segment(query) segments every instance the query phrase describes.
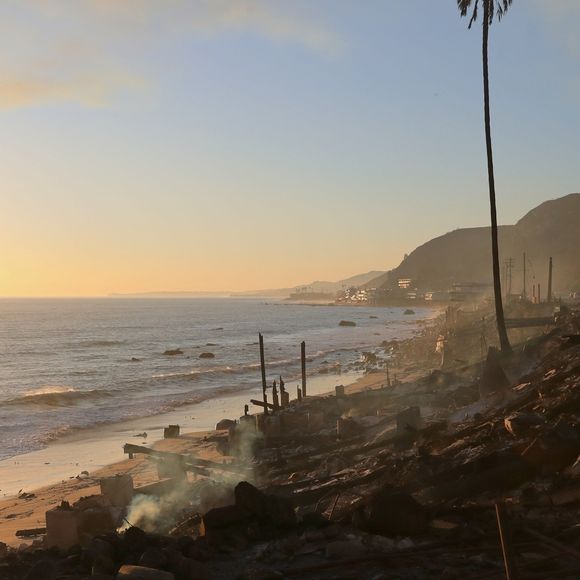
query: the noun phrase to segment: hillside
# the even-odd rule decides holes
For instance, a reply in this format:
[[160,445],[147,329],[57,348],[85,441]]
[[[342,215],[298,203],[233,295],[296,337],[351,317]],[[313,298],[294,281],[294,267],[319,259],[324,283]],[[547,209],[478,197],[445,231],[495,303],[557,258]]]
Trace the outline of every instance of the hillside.
[[[501,226],[499,231],[500,259],[502,264],[510,257],[514,259],[512,286],[514,292],[519,292],[522,286],[523,252],[527,254],[527,284],[540,283],[545,291],[547,286],[548,258],[552,255],[554,262],[553,284],[555,292],[566,293],[572,289],[580,291],[580,193],[574,193],[554,200],[546,201],[530,211],[514,225]],[[489,227],[459,229],[433,239],[415,249],[397,268],[367,283],[368,287],[380,287],[397,278],[414,278],[419,286],[433,290],[445,290],[455,282],[491,282],[491,252]]]
[[386,272],[377,270],[373,270],[362,274],[359,274],[343,279],[334,282],[330,281],[315,281],[295,287],[282,288],[276,289],[267,289],[255,291],[249,291],[233,293],[234,296],[281,296],[286,297],[295,292],[300,288],[305,289],[310,292],[333,294],[340,291],[346,287],[354,286],[358,287],[367,284],[368,282],[386,274]]

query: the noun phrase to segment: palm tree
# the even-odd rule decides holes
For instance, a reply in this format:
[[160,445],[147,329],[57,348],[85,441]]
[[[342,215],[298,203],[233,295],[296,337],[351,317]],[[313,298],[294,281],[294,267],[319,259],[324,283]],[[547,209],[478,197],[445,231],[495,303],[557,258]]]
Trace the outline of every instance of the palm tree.
[[496,14],[499,21],[507,11],[513,0],[456,0],[462,17],[471,12],[471,16],[468,27],[470,28],[477,18],[480,1],[483,5],[483,39],[482,46],[483,68],[484,112],[486,146],[491,222],[492,260],[495,304],[497,327],[502,353],[507,354],[511,352],[511,348],[507,334],[503,309],[500,274],[497,216],[493,160],[491,134],[489,85],[488,62],[488,50],[489,28]]

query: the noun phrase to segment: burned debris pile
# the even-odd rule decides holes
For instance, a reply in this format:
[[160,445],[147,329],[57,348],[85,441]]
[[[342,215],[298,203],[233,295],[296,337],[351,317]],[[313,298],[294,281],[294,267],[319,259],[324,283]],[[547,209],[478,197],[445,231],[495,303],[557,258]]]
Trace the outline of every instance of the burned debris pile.
[[[280,578],[477,579],[506,578],[506,570],[520,578],[580,578],[580,459],[580,312],[562,312],[556,325],[521,343],[507,360],[491,347],[476,357],[468,345],[474,324],[446,326],[447,353],[455,353],[438,367],[434,346],[441,329],[433,327],[412,342],[386,345],[384,349],[416,364],[428,359],[427,373],[372,390],[346,393],[343,387],[328,396],[302,398],[256,415],[244,414],[239,421],[224,421],[212,439],[224,457],[222,463],[157,452],[131,444],[126,453],[147,453],[162,464],[159,481],[168,481],[157,502],[158,512],[165,516],[151,529],[131,517],[143,494],[126,478],[103,484],[103,499],[88,498],[83,506],[62,506],[47,516],[47,538],[20,552],[0,546],[0,577],[9,579],[62,578],[240,579],[261,580]],[[73,523],[55,540],[54,518]],[[169,494],[178,508],[165,502]]]

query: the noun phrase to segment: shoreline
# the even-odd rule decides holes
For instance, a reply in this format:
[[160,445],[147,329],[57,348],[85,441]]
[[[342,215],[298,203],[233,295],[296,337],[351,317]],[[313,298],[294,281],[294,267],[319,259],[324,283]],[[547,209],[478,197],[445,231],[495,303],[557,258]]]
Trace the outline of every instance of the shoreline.
[[[367,374],[346,386],[344,396],[310,396],[268,420],[258,415],[266,441],[252,449],[249,473],[240,462],[231,468],[221,466],[244,456],[244,423],[231,435],[223,431],[184,435],[155,443],[156,450],[183,454],[189,468],[209,478],[188,477],[187,495],[172,496],[164,486],[159,499],[148,500],[140,486],[156,479],[155,461],[149,461],[144,449],[135,449],[135,459],[108,466],[95,475],[131,474],[136,485],[136,495],[128,507],[126,524],[139,528],[133,532],[118,530],[105,538],[114,555],[110,571],[142,561],[149,547],[171,549],[183,539],[185,561],[194,562],[187,567],[222,578],[239,578],[240,572],[263,577],[309,576],[313,572],[356,567],[357,578],[384,574],[385,562],[402,576],[457,571],[457,576],[473,575],[474,565],[488,577],[490,566],[499,571],[503,565],[493,508],[500,502],[520,522],[518,529],[540,530],[538,548],[543,550],[544,538],[558,537],[564,550],[571,540],[564,532],[574,529],[574,505],[578,503],[577,438],[570,437],[570,452],[562,455],[553,425],[575,426],[575,387],[580,386],[578,345],[571,338],[580,326],[579,313],[565,313],[554,321],[556,327],[528,336],[512,333],[514,353],[501,364],[507,386],[498,388],[493,378],[490,391],[482,372],[481,336],[495,330],[493,317],[476,312],[450,323],[441,315],[420,327],[409,337],[381,344],[389,358],[367,368]],[[13,530],[43,525],[43,508],[52,507],[68,495],[72,500],[100,490],[89,481],[47,487],[35,496],[0,504],[0,515]],[[30,550],[8,551],[8,556],[26,572],[34,553],[47,554],[38,538]],[[532,415],[541,404],[549,420],[526,427],[517,422],[515,411]],[[441,333],[447,335],[454,358],[444,361],[434,347]],[[144,539],[136,557],[122,547],[136,536]],[[149,566],[180,575],[181,568],[169,562]],[[526,564],[538,563],[536,547],[529,554],[520,553]],[[60,570],[68,571],[70,559],[64,552],[57,561]],[[99,563],[88,546],[80,554]],[[387,386],[385,369],[399,378]],[[89,568],[82,562],[72,561],[80,574]],[[465,551],[485,559],[465,558]],[[8,543],[17,546],[20,540],[8,537]],[[554,560],[551,549],[545,559]]]
[[[0,506],[0,542],[17,547],[26,542],[15,536],[17,530],[43,527],[45,511],[65,500],[73,502],[84,496],[100,493],[99,479],[121,473],[131,473],[138,487],[158,480],[155,467],[142,456],[132,460],[125,458],[122,447],[125,442],[150,446],[157,449],[182,453],[192,453],[208,459],[217,458],[215,445],[204,444],[204,438],[217,433],[213,428],[221,418],[236,418],[243,414],[243,407],[255,395],[261,399],[261,386],[254,390],[246,390],[182,407],[171,412],[107,425],[68,435],[37,451],[0,461],[0,480],[2,484]],[[330,374],[308,377],[309,397],[326,396],[334,392],[334,385],[343,384],[347,394],[379,387],[387,382],[386,372],[376,371],[367,373],[350,371],[340,374]],[[419,339],[438,317],[439,312],[434,310],[430,316],[415,320],[416,332],[410,337],[392,340],[405,343]],[[182,435],[177,439],[163,439],[163,429],[169,424],[180,424]],[[416,368],[398,368],[399,379],[414,380]],[[288,382],[288,390],[295,399],[293,382]],[[147,439],[134,436],[144,431],[148,433]],[[18,498],[19,490],[28,494],[28,498]],[[81,471],[88,471],[89,476],[81,475]],[[260,410],[255,407],[249,410],[256,413]]]
[[[194,432],[211,430],[219,420],[225,417],[238,417],[243,414],[244,405],[252,398],[261,398],[261,388],[257,379],[255,385],[237,390],[218,390],[210,397],[150,414],[120,420],[112,419],[72,429],[46,442],[39,448],[0,459],[0,498],[6,498],[25,490],[60,481],[64,478],[76,475],[75,467],[80,467],[79,471],[102,467],[122,457],[120,449],[125,440],[143,443],[141,439],[134,437],[137,433],[148,432],[147,444],[163,437],[163,428],[169,424],[180,424],[183,432]],[[355,370],[350,363],[345,370],[330,367],[324,372],[309,375],[309,394],[319,394],[333,390],[336,384],[351,383],[357,379],[362,370]],[[405,322],[407,327],[402,336],[398,333],[391,340],[408,340],[438,316],[438,310],[433,309],[420,314],[421,318],[411,317]],[[353,358],[367,350],[381,348],[384,341],[353,349]],[[292,399],[296,396],[294,384],[300,381],[298,376],[286,381]],[[39,470],[33,475],[23,477],[20,472],[33,469]],[[84,445],[86,453],[80,452],[75,446]],[[89,455],[92,459],[88,462],[84,455]],[[64,453],[61,448],[71,450]]]
[[[154,463],[149,461],[146,456],[140,455],[133,459],[129,459],[124,456],[120,443],[118,455],[102,465],[92,464],[94,471],[89,471],[89,476],[76,477],[84,468],[77,462],[73,468],[76,474],[59,481],[41,484],[31,489],[22,489],[28,496],[21,499],[17,496],[3,497],[0,501],[0,541],[12,547],[18,547],[23,544],[30,544],[32,540],[19,538],[15,535],[18,530],[44,527],[44,516],[46,511],[66,500],[72,503],[83,497],[100,493],[99,479],[120,474],[129,474],[133,477],[136,487],[149,484],[159,480]],[[206,443],[206,439],[219,433],[212,427],[204,429],[182,432],[179,438],[148,441],[153,449],[180,453],[195,453],[197,457],[222,461],[224,457],[217,452],[213,443]],[[356,373],[341,375],[353,380],[344,385],[346,394],[377,388],[385,383],[387,376],[382,372],[373,372],[368,374]],[[57,451],[57,455],[62,459],[69,456],[69,452],[79,449],[79,442],[73,436],[70,441],[60,442],[41,451]],[[334,383],[337,375],[329,377],[326,385],[313,386],[313,380],[307,385],[314,389],[309,398],[329,396],[333,391],[327,389],[329,383]],[[134,438],[129,435],[134,430],[125,425],[119,429],[119,441],[143,444],[142,439]],[[85,441],[86,449],[110,448],[95,432],[89,442]],[[36,481],[41,479],[38,468],[45,467],[37,456],[28,466],[32,478]],[[4,481],[3,476],[10,470],[7,465],[5,470],[0,468],[0,478]],[[167,425],[163,424],[157,427],[162,435],[162,429]],[[248,393],[243,393],[244,400],[248,401]],[[42,452],[33,452],[27,455],[36,455]],[[24,463],[16,461],[20,466]]]
[[[267,341],[267,375],[282,374],[289,383],[300,376],[299,342],[306,338],[308,345],[308,376],[350,369],[362,353],[376,348],[382,341],[411,336],[415,321],[429,316],[432,309],[420,309],[415,316],[404,318],[400,310],[353,308],[347,313],[330,308],[314,310],[295,305],[280,309],[281,303],[265,304],[257,300],[248,305],[228,300],[222,305],[216,301],[202,302],[198,305],[149,305],[139,302],[128,305],[116,303],[112,306],[101,300],[93,304],[63,305],[62,309],[72,317],[70,327],[64,328],[56,313],[61,309],[37,303],[26,307],[17,322],[23,329],[8,337],[11,348],[4,360],[0,392],[3,405],[1,414],[5,443],[0,454],[0,461],[40,449],[56,440],[85,429],[127,421],[137,417],[158,415],[212,398],[251,389],[259,382],[259,359],[255,332],[259,325]],[[35,315],[46,310],[45,331],[36,335]],[[355,319],[358,328],[347,330],[339,328],[340,317]],[[209,346],[215,360],[199,360]],[[232,318],[226,323],[220,320],[224,313]],[[83,312],[88,308],[91,314],[85,322]],[[2,313],[13,316],[13,306]]]
[[[51,442],[44,448],[9,458],[0,461],[0,496],[2,500],[14,498],[19,491],[30,492],[37,488],[57,483],[86,471],[91,472],[123,459],[122,445],[129,442],[147,445],[152,445],[163,439],[163,429],[170,424],[180,424],[182,434],[213,431],[216,423],[222,418],[236,418],[243,414],[244,404],[248,404],[251,398],[261,398],[261,388],[257,387],[236,393],[227,393],[218,397],[183,406],[161,414],[137,418],[80,429]],[[356,382],[361,373],[347,372],[341,374],[330,373],[309,378],[308,384],[312,395],[319,395],[330,392],[336,384]],[[147,438],[141,438],[134,435],[147,432]],[[289,388],[293,389],[293,383],[288,383]],[[296,393],[290,392],[293,399]]]

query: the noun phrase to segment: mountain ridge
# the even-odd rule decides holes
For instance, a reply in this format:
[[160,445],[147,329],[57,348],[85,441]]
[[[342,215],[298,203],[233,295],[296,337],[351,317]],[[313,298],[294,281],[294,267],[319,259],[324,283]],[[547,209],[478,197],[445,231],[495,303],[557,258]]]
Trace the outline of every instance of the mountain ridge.
[[[503,225],[499,227],[500,262],[502,266],[511,257],[514,261],[512,272],[512,292],[519,292],[523,284],[523,253],[526,253],[526,272],[528,291],[532,284],[539,283],[545,291],[547,287],[548,259],[553,256],[554,264],[553,288],[557,292],[567,292],[571,290],[580,290],[580,193],[572,193],[561,197],[545,201],[529,211],[513,225]],[[413,250],[396,268],[368,282],[365,287],[383,287],[394,284],[398,278],[411,278],[422,288],[432,290],[446,290],[454,283],[466,283],[471,282],[492,283],[490,226],[482,226],[472,228],[460,228],[433,238]]]

